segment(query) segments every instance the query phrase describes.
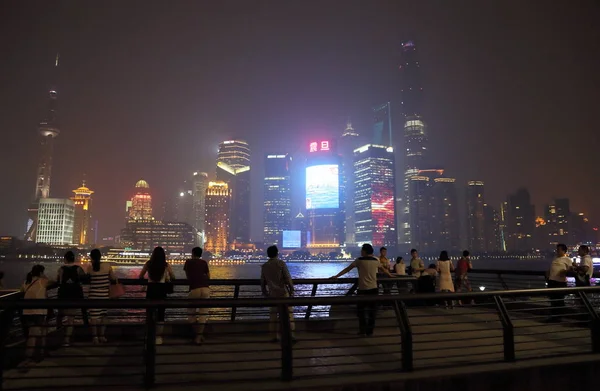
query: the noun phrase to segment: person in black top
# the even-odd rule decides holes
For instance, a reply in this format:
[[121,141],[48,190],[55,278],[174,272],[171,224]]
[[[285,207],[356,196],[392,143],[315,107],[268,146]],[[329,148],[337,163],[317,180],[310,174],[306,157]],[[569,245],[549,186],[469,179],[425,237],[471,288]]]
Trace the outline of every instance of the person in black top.
[[[75,264],[75,256],[72,251],[68,251],[64,256],[65,264],[59,268],[57,276],[58,290],[58,299],[84,299],[82,284],[84,282],[86,274],[80,266]],[[70,344],[75,316],[79,310],[73,309],[65,309],[60,311],[65,330],[63,346],[69,346]]]

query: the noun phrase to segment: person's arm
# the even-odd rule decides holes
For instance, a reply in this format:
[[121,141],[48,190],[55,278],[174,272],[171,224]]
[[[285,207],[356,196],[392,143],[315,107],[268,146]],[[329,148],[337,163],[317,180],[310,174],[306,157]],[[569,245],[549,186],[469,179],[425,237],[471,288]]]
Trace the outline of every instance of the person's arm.
[[285,284],[286,284],[289,290],[289,293],[292,297],[294,294],[294,286],[293,281],[289,272],[289,270],[286,264],[284,262],[283,267],[283,271]]
[[331,277],[331,279],[335,279],[340,277],[346,274],[356,267],[356,261],[355,261],[351,263],[351,264],[336,275]]
[[146,262],[141,270],[138,278],[140,279],[144,279],[146,274],[148,271],[148,263]]
[[381,272],[385,274],[389,277],[393,278],[394,277],[389,271],[389,270],[382,265],[380,263],[380,268],[379,266],[380,272]]
[[421,259],[419,262],[419,266],[416,270],[421,272],[425,270],[424,263]]
[[438,273],[442,272],[440,270],[439,261],[437,261],[436,264],[436,272]]
[[269,294],[268,295],[266,276],[265,278],[264,270],[265,269],[261,268],[261,289],[263,296],[267,297]]
[[455,268],[451,260],[450,262],[449,260],[450,264],[450,271],[453,272],[455,271]]

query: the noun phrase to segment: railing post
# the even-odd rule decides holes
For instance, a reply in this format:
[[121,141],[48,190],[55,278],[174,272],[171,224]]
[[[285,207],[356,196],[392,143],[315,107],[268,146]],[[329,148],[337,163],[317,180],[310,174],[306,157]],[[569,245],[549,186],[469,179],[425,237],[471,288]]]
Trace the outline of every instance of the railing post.
[[503,289],[505,290],[509,290],[509,288],[504,279],[502,275],[502,273],[497,273],[498,278]]
[[283,304],[278,306],[281,335],[281,379],[284,381],[291,381],[293,376],[293,363],[292,340],[292,332],[290,320],[290,314],[287,305]]
[[592,346],[592,351],[595,353],[600,353],[600,315],[596,311],[590,301],[585,292],[580,291],[579,296],[589,313],[591,318],[590,327]]
[[[311,314],[313,305],[309,305],[307,308],[306,312],[305,317],[306,320],[310,319]],[[317,292],[318,287],[318,283],[314,283],[311,292],[311,297],[315,297]]]
[[151,388],[155,383],[155,374],[156,352],[156,330],[157,308],[148,308],[146,318],[146,337],[144,355],[145,370],[144,377],[144,384],[145,388]]
[[15,310],[11,308],[10,309],[6,309],[0,312],[0,391],[4,389],[3,386],[3,380],[5,356],[5,346],[14,317]]
[[[235,284],[234,288],[234,292],[233,299],[236,300],[239,298],[240,286],[239,284]],[[234,322],[236,318],[237,308],[237,306],[233,306],[231,312],[231,322]]]
[[510,362],[515,361],[516,357],[515,352],[514,331],[514,327],[511,320],[507,309],[501,297],[497,296],[494,296],[494,299],[499,316],[501,322],[503,327],[504,360]]
[[402,368],[407,371],[413,371],[414,368],[413,363],[413,339],[412,330],[409,319],[405,303],[394,299],[394,309],[399,328],[401,332]]

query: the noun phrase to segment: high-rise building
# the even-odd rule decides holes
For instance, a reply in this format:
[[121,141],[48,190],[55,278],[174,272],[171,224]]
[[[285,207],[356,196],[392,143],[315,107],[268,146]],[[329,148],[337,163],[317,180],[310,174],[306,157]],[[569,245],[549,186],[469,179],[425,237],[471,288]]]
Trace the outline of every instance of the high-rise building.
[[214,254],[221,254],[228,250],[230,242],[228,242],[230,226],[230,213],[231,191],[227,183],[220,181],[215,182],[209,182],[207,189],[205,200],[206,211],[205,220],[205,234],[206,240],[204,249]]
[[128,211],[128,216],[129,220],[153,220],[152,198],[150,192],[148,183],[142,179],[135,184],[135,193],[131,200],[131,205]]
[[250,150],[247,142],[240,140],[228,140],[219,144],[219,148],[217,160],[217,180],[226,182],[231,192],[231,210],[230,214],[231,228],[229,234],[229,240],[232,244],[234,241],[244,243],[250,242]]
[[205,220],[205,199],[209,181],[207,172],[194,172],[192,178],[192,189],[193,205],[194,223],[193,225],[197,230],[201,238],[200,244],[204,242]]
[[468,247],[472,253],[480,253],[487,250],[487,242],[485,224],[485,214],[484,207],[485,203],[484,192],[484,183],[480,181],[470,181],[467,183],[466,196],[467,222]]
[[416,175],[411,177],[409,181],[408,204],[412,213],[410,215],[411,238],[412,238],[411,246],[423,251],[429,249],[433,249],[431,220],[432,208],[433,208],[430,189],[430,177]]
[[354,167],[354,203],[356,242],[361,243],[370,243],[377,247],[384,246],[396,247],[397,243],[395,197],[395,163],[393,147],[368,144],[355,150]]
[[157,220],[131,220],[126,223],[126,227],[121,231],[121,242],[124,246],[138,250],[145,251],[151,251],[158,246],[162,247],[167,251],[171,253],[190,253],[193,247],[196,246],[196,229],[186,223],[180,222],[164,222]]
[[69,199],[42,198],[39,203],[38,220],[38,228],[36,238],[36,242],[51,245],[65,245],[72,244],[75,214],[75,205],[73,201]]
[[307,247],[315,249],[324,249],[333,250],[341,245],[345,239],[344,230],[345,217],[344,217],[342,188],[342,176],[339,171],[342,164],[341,157],[336,153],[330,140],[322,140],[309,143],[309,153],[306,161],[305,194],[308,224],[307,233]]
[[392,136],[392,118],[390,101],[373,108],[374,119],[373,136],[373,144],[376,145],[392,146],[393,139]]
[[175,198],[175,221],[180,222],[184,222],[188,224],[193,226],[195,221],[194,209],[194,205],[192,184],[190,181],[186,180],[180,188],[179,188]]
[[[37,129],[41,137],[41,154],[37,174],[35,193],[33,201],[28,209],[28,219],[26,231],[25,240],[30,241],[37,241],[36,237],[38,229],[39,217],[38,219],[40,200],[50,198],[50,185],[51,181],[54,140],[60,133],[57,118],[56,103],[58,95],[57,91],[55,87],[51,87],[48,92],[48,106],[45,117],[39,124]],[[54,69],[58,69],[59,59],[57,54]]]
[[[398,136],[394,140],[396,151],[405,150],[403,173],[404,172],[403,191],[404,199],[408,198],[410,178],[417,175],[418,171],[427,167],[426,158],[427,141],[425,124],[422,111],[423,90],[421,82],[420,66],[417,53],[417,48],[413,41],[408,41],[401,44],[401,58],[399,67],[401,79],[401,120],[404,145],[400,145]],[[401,221],[400,242],[407,244],[412,242],[410,222],[410,214],[411,210],[408,202],[401,202],[403,213]],[[400,184],[397,185],[399,191]]]
[[535,210],[534,206],[531,202],[531,198],[528,190],[524,188],[519,188],[516,193],[509,196],[504,206],[503,216],[504,218],[504,228],[507,251],[512,252],[530,252],[534,247],[533,238],[535,223]]
[[570,234],[570,219],[571,215],[569,199],[563,198],[561,199],[556,199],[554,203],[546,206],[545,215],[545,232],[548,236],[545,244],[547,248],[554,248],[559,243],[570,243],[572,238]]
[[499,212],[489,204],[483,204],[484,222],[484,230],[485,246],[484,250],[489,253],[496,253],[505,251],[503,233],[501,227],[501,218]]
[[354,150],[360,146],[360,135],[354,129],[349,120],[346,127],[338,144],[338,152],[342,157],[342,187],[341,189],[345,219],[345,242],[346,246],[351,246],[356,244],[355,233],[354,198]]
[[433,179],[432,194],[433,213],[431,216],[431,224],[434,247],[438,250],[445,250],[455,252],[460,249],[460,225],[457,195],[455,184],[455,178],[441,177]]
[[91,215],[91,196],[94,192],[87,187],[86,186],[85,181],[83,181],[82,186],[74,190],[73,189],[74,196],[70,198],[74,203],[75,210],[73,235],[72,244],[84,245],[93,244],[91,234],[92,226],[90,225]]
[[264,197],[264,243],[267,245],[275,244],[279,245],[282,244],[282,235],[283,231],[290,230],[292,225],[291,198],[292,198],[290,173],[291,157],[289,154],[267,154],[265,160]]

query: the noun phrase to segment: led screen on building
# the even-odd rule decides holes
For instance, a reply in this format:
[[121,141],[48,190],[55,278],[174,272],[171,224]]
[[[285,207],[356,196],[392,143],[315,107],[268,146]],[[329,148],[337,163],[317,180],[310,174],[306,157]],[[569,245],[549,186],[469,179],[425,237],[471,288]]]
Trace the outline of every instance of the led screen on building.
[[325,164],[312,166],[306,168],[306,209],[312,209],[339,208],[339,166],[336,164]]
[[282,248],[290,248],[292,249],[301,247],[301,230],[283,230],[282,233]]

